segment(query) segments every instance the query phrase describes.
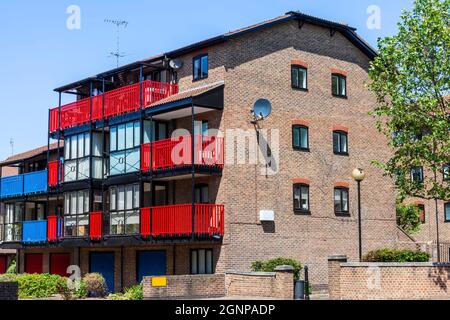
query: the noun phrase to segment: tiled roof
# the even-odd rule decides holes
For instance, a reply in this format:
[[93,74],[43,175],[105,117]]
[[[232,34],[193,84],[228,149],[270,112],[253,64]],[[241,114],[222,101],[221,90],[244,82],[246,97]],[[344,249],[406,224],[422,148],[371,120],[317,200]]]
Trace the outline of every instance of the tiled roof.
[[195,97],[217,88],[224,85],[224,81],[221,81],[210,84],[208,84],[198,87],[194,88],[184,91],[177,93],[179,94],[172,95],[164,99],[158,101],[152,104],[147,108],[149,108],[169,103],[178,101],[189,98]]
[[[3,161],[0,162],[0,164],[11,164],[15,162],[19,162],[19,161],[34,157],[44,153],[47,152],[47,146],[43,146],[38,148],[34,149],[8,157],[8,158]],[[56,143],[50,144],[50,150],[56,150],[58,146],[58,145],[57,141]],[[63,141],[60,142],[60,147],[63,147],[64,145]]]

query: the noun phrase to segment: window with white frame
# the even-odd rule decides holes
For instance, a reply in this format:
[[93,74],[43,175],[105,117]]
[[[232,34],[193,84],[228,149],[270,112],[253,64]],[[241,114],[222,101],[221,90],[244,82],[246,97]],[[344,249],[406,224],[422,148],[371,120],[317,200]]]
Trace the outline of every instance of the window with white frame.
[[130,122],[110,127],[110,160],[109,175],[116,175],[139,171],[140,169],[140,133],[141,135],[140,121]]
[[5,205],[4,237],[3,241],[10,242],[21,241],[22,237],[22,223],[24,212],[24,207],[23,203],[9,203]]
[[138,234],[140,226],[140,215],[139,206],[140,191],[139,184],[116,186],[110,188],[110,234],[116,235],[123,234]]
[[92,133],[92,139],[89,132],[70,136],[65,139],[64,176],[64,182],[69,182],[89,179],[91,166],[92,164],[92,178],[98,179],[102,179],[102,159],[101,159],[103,147],[102,136],[100,133]]
[[64,223],[65,227],[64,229],[66,237],[81,237],[88,236],[89,232],[89,208],[90,198],[88,189],[87,190],[79,191],[69,192],[65,193],[64,198]]

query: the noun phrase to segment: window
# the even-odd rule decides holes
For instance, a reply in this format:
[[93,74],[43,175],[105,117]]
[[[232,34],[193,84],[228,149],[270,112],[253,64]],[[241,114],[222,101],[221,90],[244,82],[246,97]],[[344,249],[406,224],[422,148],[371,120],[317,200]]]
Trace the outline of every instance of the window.
[[140,219],[139,214],[140,203],[139,205],[140,191],[139,184],[134,184],[132,185],[126,185],[111,187],[110,190],[110,234],[114,235],[127,234],[139,234]]
[[338,215],[348,215],[349,213],[349,192],[348,188],[343,188],[339,187],[341,188],[335,188],[334,191],[334,203],[335,213]]
[[191,274],[212,274],[214,273],[213,268],[213,250],[211,249],[200,249],[196,250],[191,250]]
[[22,240],[22,223],[24,212],[24,203],[9,203],[5,205],[5,212],[4,231],[3,240],[6,242],[14,242]]
[[207,78],[208,76],[208,64],[209,64],[208,60],[208,56],[209,55],[205,54],[193,58],[193,80],[195,81]]
[[446,203],[445,202],[444,208],[445,216],[445,220],[446,222],[450,222],[450,202]]
[[139,171],[140,169],[140,121],[136,121],[110,127],[110,158],[109,175],[115,175]]
[[195,186],[195,202],[201,204],[208,204],[209,202],[209,189],[208,185],[204,184],[199,184]]
[[335,154],[348,155],[348,135],[346,132],[340,131],[334,131],[333,134],[333,150]]
[[424,180],[423,167],[415,167],[411,169],[411,180],[414,182],[418,183],[422,183]]
[[443,166],[443,180],[446,181],[450,181],[450,164],[447,164]]
[[296,65],[292,65],[291,68],[291,84],[292,88],[304,90],[307,90],[307,69],[304,67]]
[[309,149],[309,131],[308,127],[299,125],[294,125],[292,128],[292,134],[293,148],[296,150],[301,150],[308,151]]
[[87,190],[79,191],[65,193],[64,198],[64,231],[66,237],[83,237],[89,235],[89,226],[90,198],[88,189]]
[[346,76],[339,74],[332,74],[332,93],[334,96],[341,97],[345,97],[347,96],[346,83]]
[[426,221],[425,212],[425,208],[424,204],[418,204],[417,206],[418,208],[420,213],[419,218],[421,223],[424,224]]
[[294,187],[293,193],[294,207],[294,211],[296,212],[305,213],[309,213],[310,209],[309,202],[309,186],[304,184],[295,184]]
[[90,133],[83,133],[77,135],[70,136],[65,139],[64,179],[64,182],[69,182],[90,179],[90,169],[92,165],[92,178],[98,179],[102,179],[102,160],[101,158],[103,150],[103,146],[102,135],[99,133],[92,133],[92,147],[91,144],[91,137]]
[[168,132],[167,127],[167,123],[154,121],[155,122],[149,121],[144,121],[144,143],[148,143],[152,141],[156,141],[161,140],[168,138],[167,133]]

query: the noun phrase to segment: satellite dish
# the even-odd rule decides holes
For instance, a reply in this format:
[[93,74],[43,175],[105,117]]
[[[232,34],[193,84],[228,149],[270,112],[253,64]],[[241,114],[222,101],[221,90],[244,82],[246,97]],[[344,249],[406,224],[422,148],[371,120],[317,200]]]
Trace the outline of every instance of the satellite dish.
[[174,60],[170,60],[169,65],[169,66],[175,70],[176,70],[180,69],[183,65],[183,61],[179,59],[172,59]]
[[272,106],[269,100],[265,99],[260,99],[255,102],[253,109],[251,111],[256,121],[263,120],[268,117],[271,113],[272,109]]

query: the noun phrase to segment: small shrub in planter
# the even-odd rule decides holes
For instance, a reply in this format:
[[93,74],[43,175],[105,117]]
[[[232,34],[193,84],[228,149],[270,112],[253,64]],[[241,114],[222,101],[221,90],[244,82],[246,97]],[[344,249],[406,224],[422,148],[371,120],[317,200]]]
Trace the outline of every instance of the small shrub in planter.
[[397,249],[385,248],[368,252],[363,258],[363,261],[368,262],[428,262],[430,258],[429,254],[425,252],[410,250],[403,250]]
[[105,297],[107,293],[106,281],[102,275],[98,273],[89,273],[91,274],[87,274],[83,277],[83,281],[86,289],[89,294],[89,296],[94,297]]
[[57,290],[58,292],[64,300],[70,300],[86,298],[88,296],[88,292],[86,288],[85,282],[81,280],[78,286],[72,287],[68,285],[68,279],[66,278],[61,278],[59,282],[58,280],[57,286]]
[[274,272],[275,268],[279,266],[285,265],[289,265],[293,267],[294,269],[294,280],[297,281],[300,279],[300,272],[303,268],[303,266],[297,261],[293,259],[287,258],[277,258],[272,260],[264,261],[257,261],[253,262],[251,266],[251,270],[257,272]]

